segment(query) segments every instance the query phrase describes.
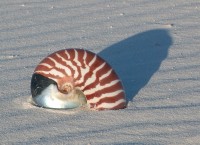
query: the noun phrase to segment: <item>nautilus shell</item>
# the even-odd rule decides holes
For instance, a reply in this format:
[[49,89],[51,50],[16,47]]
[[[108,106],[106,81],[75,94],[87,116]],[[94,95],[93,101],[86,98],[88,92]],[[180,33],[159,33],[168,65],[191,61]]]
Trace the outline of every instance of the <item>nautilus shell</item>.
[[122,84],[117,75],[111,67],[107,62],[97,55],[89,51],[82,49],[64,49],[51,54],[45,58],[39,63],[34,72],[32,77],[31,84],[32,101],[35,105],[46,108],[67,109],[85,106],[91,109],[98,110],[103,110],[122,109],[126,107],[126,102],[125,93]]

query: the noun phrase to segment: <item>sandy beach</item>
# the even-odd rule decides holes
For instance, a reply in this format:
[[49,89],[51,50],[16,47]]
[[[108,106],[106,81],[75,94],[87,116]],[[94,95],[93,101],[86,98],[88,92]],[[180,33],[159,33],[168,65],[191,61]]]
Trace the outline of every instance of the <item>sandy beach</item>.
[[[57,144],[103,145],[130,145],[134,144],[139,145],[191,144],[194,145],[200,143],[200,33],[200,2],[197,0],[170,0],[166,1],[134,0],[120,0],[122,1],[110,0],[102,1],[84,0],[86,1],[76,0],[72,1],[56,0],[33,0],[18,0],[14,1],[10,0],[0,0],[0,7],[0,110],[0,144],[5,145]],[[40,61],[48,55],[54,52],[66,48],[83,48],[96,53],[106,60],[113,68],[121,79],[124,86],[129,106],[125,109],[113,111],[95,111],[84,109],[60,110],[46,109],[33,106],[29,103],[31,97],[30,84],[33,71]]]

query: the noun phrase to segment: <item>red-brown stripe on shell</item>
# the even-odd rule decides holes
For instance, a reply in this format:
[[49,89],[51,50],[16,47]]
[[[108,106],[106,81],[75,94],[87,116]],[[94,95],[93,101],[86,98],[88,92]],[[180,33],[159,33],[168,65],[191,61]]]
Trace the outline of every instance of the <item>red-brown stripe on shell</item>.
[[54,53],[43,59],[36,68],[34,72],[35,74],[39,74],[56,82],[58,90],[62,93],[66,94],[70,92],[76,88],[82,91],[86,98],[87,102],[89,108],[97,110],[114,109],[121,109],[126,107],[126,100],[125,95],[122,84],[117,75],[108,63],[97,55],[89,51],[82,49],[64,49],[66,50],[61,50]]

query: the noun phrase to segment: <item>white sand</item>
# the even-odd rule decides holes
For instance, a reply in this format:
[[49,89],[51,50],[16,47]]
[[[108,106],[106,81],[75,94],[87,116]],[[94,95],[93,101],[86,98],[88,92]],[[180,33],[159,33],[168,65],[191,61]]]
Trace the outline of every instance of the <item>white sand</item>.
[[[0,108],[0,144],[73,144],[90,145],[103,144],[200,144],[200,29],[200,2],[197,0],[176,0],[160,1],[156,0],[152,1],[148,0],[123,0],[119,1],[111,0],[105,1],[97,0],[99,1],[87,0],[83,1],[45,0],[41,1],[37,0],[31,2],[20,0],[0,0],[0,7]],[[48,110],[31,106],[28,102],[30,95],[30,84],[31,76],[37,64],[45,57],[49,54],[60,49],[69,48],[71,47],[80,48],[85,48],[94,52],[98,53],[110,63],[118,73],[124,84],[128,100],[130,100],[127,109],[115,111],[108,111],[68,110],[64,111]]]

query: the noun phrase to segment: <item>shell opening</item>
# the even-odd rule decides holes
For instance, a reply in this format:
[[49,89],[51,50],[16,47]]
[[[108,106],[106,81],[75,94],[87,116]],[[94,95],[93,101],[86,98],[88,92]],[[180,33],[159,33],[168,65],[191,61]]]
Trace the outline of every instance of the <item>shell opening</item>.
[[56,82],[50,79],[39,74],[34,73],[32,77],[31,86],[32,99],[31,104],[35,105],[35,106],[47,108],[62,109],[70,109],[79,107],[84,106],[88,103],[84,94],[80,89],[76,88],[75,88],[69,83],[63,83],[63,88],[61,89],[65,90],[65,92],[61,91],[60,90]]
[[80,89],[75,89],[69,93],[67,94],[62,93],[58,90],[56,85],[51,84],[39,95],[33,98],[32,99],[32,104],[33,104],[39,107],[49,108],[56,109],[71,109],[79,107],[86,106],[87,105],[87,101],[85,96],[82,91],[78,90]]

